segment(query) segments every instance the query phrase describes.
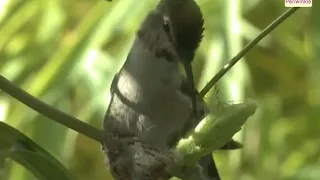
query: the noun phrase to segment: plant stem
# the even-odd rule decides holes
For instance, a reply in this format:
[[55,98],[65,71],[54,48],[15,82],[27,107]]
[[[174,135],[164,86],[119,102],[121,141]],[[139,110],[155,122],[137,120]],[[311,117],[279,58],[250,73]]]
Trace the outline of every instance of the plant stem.
[[103,141],[102,140],[101,136],[102,134],[103,133],[99,130],[85,123],[80,120],[61,111],[43,102],[29,94],[20,88],[11,83],[11,82],[4,77],[0,75],[0,89],[24,104],[43,115],[67,127],[87,136],[99,142]]
[[290,16],[297,10],[300,9],[297,7],[293,7],[295,8],[291,8],[285,12],[267,27],[253,40],[244,47],[236,56],[231,59],[229,63],[228,63],[213,77],[201,91],[200,93],[200,97],[204,97],[210,90],[232,67],[246,54],[260,41],[267,35],[272,31],[285,20]]

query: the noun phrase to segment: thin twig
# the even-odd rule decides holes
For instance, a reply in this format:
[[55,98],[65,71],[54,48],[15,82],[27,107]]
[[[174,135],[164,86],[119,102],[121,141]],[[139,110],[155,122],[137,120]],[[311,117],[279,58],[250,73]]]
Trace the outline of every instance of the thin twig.
[[45,103],[29,94],[20,88],[16,86],[4,77],[0,75],[0,89],[2,90],[19,101],[26,105],[32,109],[45,116],[65,126],[91,138],[99,142],[101,142],[102,138],[101,139],[102,132],[95,128],[85,123],[80,120],[61,111]]
[[200,97],[204,97],[210,90],[233,66],[261,40],[272,31],[286,19],[290,16],[297,10],[298,10],[298,7],[293,7],[295,8],[291,8],[285,12],[267,27],[253,40],[244,47],[236,56],[231,59],[229,63],[228,63],[211,79],[201,91],[200,93]]

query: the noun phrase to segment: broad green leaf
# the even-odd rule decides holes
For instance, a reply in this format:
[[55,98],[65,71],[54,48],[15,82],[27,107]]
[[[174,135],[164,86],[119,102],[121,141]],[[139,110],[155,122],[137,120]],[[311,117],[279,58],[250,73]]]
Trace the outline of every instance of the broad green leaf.
[[26,136],[21,133],[17,130],[2,122],[0,122],[0,153],[2,157],[6,158],[10,158],[22,165],[27,169],[33,173],[39,180],[72,180],[74,179],[65,167],[57,160],[46,151],[35,143],[30,139]]
[[196,163],[198,159],[204,155],[220,148],[233,137],[233,135],[239,131],[241,127],[251,115],[253,115],[257,107],[256,103],[252,101],[248,101],[248,102],[232,105],[224,108],[221,114],[216,117],[218,118],[213,118],[209,116],[203,120],[191,134],[188,139],[184,139],[180,141],[177,147],[178,151],[185,155],[185,160],[186,164],[192,165]]

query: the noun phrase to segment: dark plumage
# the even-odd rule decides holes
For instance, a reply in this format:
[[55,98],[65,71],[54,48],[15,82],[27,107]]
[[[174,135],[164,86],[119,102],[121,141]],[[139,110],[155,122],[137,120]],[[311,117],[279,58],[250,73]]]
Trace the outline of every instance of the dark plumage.
[[[183,65],[186,73],[189,89],[193,91],[190,95],[192,100],[193,112],[196,122],[200,116],[197,111],[197,102],[196,104],[197,95],[194,81],[193,77],[193,73],[191,63],[194,58],[195,52],[199,45],[203,36],[203,19],[201,11],[199,7],[194,0],[162,0],[159,4],[156,9],[157,12],[163,15],[165,31],[167,32],[167,35],[171,41],[178,55],[180,61]],[[194,122],[190,124],[197,124]]]
[[197,49],[202,39],[203,35],[204,28],[203,27],[204,23],[201,11],[199,7],[194,0],[162,0],[155,10],[167,16],[170,24],[171,37],[173,38],[173,42],[177,50],[184,60],[191,62],[194,57],[196,49]]

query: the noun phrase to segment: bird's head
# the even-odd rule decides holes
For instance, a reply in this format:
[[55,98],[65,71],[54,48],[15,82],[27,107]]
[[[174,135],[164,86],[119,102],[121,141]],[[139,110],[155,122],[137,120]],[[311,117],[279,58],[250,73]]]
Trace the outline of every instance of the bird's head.
[[204,30],[203,25],[203,19],[201,11],[199,7],[194,0],[161,0],[156,9],[157,12],[163,15],[165,27],[177,50],[180,55],[184,56],[184,59],[191,61],[193,59],[195,52],[199,45],[202,39]]

